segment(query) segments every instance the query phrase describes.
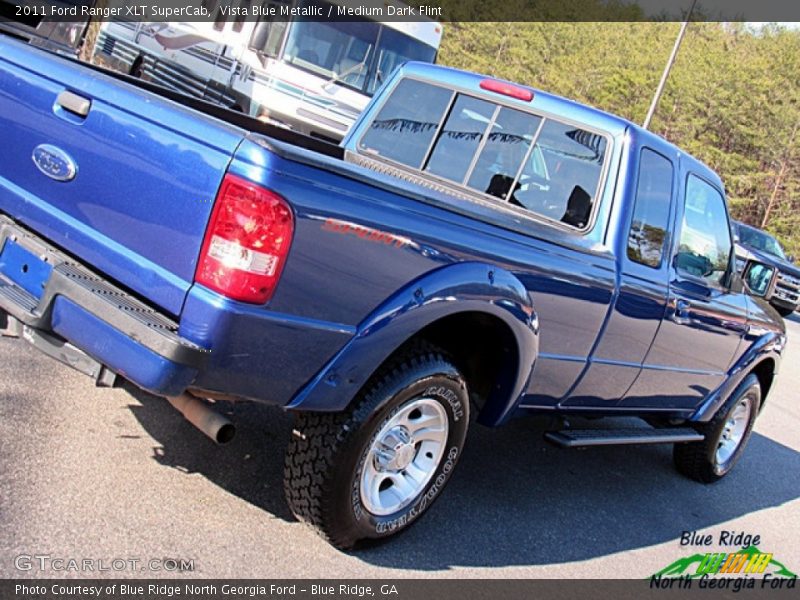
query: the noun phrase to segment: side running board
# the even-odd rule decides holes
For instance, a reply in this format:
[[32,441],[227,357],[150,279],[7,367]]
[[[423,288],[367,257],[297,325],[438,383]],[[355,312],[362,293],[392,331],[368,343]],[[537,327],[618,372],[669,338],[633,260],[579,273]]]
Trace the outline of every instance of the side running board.
[[546,440],[559,446],[568,448],[577,447],[615,445],[648,444],[660,444],[703,441],[704,436],[691,428],[670,428],[658,429],[641,427],[643,428],[595,429],[583,429],[552,431],[543,434]]

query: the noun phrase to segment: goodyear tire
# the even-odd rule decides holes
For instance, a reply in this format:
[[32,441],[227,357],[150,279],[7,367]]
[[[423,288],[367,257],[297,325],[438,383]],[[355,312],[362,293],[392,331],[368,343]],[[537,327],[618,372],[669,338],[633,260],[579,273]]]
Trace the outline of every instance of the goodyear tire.
[[288,505],[296,517],[312,526],[334,546],[347,550],[361,540],[385,538],[404,530],[417,521],[440,495],[462,453],[469,420],[468,394],[464,378],[444,353],[427,345],[405,354],[385,367],[368,385],[345,413],[298,413],[294,431],[286,453],[284,488]]
[[749,374],[740,384],[710,422],[697,427],[698,431],[706,435],[706,439],[701,442],[675,444],[673,455],[675,465],[679,472],[692,479],[705,483],[709,483],[719,480],[731,470],[741,456],[750,437],[761,403],[761,390],[758,378],[753,374]]

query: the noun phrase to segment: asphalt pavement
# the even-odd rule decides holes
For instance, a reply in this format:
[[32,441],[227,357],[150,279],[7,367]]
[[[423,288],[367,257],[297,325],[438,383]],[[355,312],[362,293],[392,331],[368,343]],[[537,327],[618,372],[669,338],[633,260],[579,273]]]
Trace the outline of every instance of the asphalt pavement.
[[411,529],[387,543],[345,554],[328,546],[309,529],[293,520],[284,502],[282,490],[283,450],[291,430],[291,418],[276,409],[250,404],[220,404],[238,425],[238,436],[229,446],[217,447],[185,421],[167,402],[129,388],[99,390],[90,380],[44,356],[20,340],[0,339],[0,577],[89,577],[93,576],[250,578],[299,577],[373,578],[418,577],[556,578],[645,577],[699,548],[679,545],[684,530],[713,535],[715,549],[720,533],[734,531],[760,537],[759,547],[796,572],[800,571],[800,371],[800,318],[795,314],[788,323],[790,342],[778,382],[767,403],[743,459],[723,482],[707,486],[685,479],[674,470],[669,446],[612,447],[563,451],[542,441],[543,424],[523,418],[494,431],[474,425],[456,474],[432,510]]

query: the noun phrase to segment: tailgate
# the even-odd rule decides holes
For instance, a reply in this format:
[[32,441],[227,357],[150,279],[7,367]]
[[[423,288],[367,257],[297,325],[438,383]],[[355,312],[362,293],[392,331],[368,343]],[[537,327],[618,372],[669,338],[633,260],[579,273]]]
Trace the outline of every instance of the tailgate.
[[[220,182],[231,158],[245,132],[76,64],[0,36],[0,209],[85,262],[170,313],[178,315],[193,278],[203,238]],[[85,116],[80,116],[82,98],[91,103]]]

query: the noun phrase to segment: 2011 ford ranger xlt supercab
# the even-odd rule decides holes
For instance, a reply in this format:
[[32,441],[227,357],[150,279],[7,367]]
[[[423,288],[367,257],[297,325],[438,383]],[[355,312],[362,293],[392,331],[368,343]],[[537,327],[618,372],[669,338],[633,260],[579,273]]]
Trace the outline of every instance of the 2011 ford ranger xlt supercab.
[[[775,271],[756,261],[737,273],[723,184],[710,169],[661,138],[618,117],[523,86],[433,65],[406,63],[385,84],[338,147],[142,82],[0,38],[0,300],[5,330],[109,386],[119,377],[169,400],[205,433],[221,442],[232,435],[232,425],[213,408],[214,401],[255,401],[279,405],[296,415],[285,459],[285,493],[292,512],[340,548],[405,530],[440,496],[462,454],[470,421],[495,427],[522,413],[554,415],[547,439],[560,446],[671,443],[678,470],[704,483],[726,475],[742,453],[777,374],[786,339],[784,325],[766,301]],[[577,429],[567,427],[562,416],[640,416],[641,427]]]

